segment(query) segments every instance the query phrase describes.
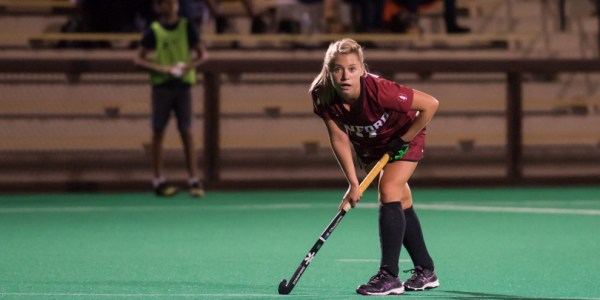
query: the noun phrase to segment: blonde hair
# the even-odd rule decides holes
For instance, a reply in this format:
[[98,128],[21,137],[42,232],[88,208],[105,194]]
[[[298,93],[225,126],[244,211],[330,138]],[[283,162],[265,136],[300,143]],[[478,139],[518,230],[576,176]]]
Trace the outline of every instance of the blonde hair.
[[348,54],[355,53],[357,56],[364,70],[366,71],[366,67],[364,63],[364,59],[362,47],[355,41],[348,38],[344,38],[330,44],[325,54],[323,66],[321,71],[314,79],[309,89],[309,93],[313,93],[316,89],[318,92],[319,102],[322,104],[329,104],[335,95],[335,91],[332,80],[331,75],[333,68],[333,60],[336,55],[341,54]]

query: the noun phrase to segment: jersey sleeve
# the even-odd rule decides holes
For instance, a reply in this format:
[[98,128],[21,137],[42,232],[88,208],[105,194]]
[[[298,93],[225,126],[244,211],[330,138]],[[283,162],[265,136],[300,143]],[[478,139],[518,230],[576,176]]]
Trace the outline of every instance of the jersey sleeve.
[[326,106],[321,104],[319,98],[319,94],[318,90],[316,90],[311,93],[311,95],[313,106],[313,110],[316,115],[325,120],[332,119],[332,118],[329,112],[326,107]]
[[144,31],[144,32],[142,36],[141,42],[140,42],[142,47],[153,50],[156,48],[156,38],[153,30],[149,27]]
[[192,48],[196,47],[196,45],[200,42],[200,38],[198,29],[196,27],[193,22],[189,21],[187,23],[188,43],[189,47]]
[[379,83],[378,96],[378,100],[382,107],[388,109],[397,111],[406,112],[410,111],[412,105],[414,93],[413,89],[396,83],[391,81],[385,80],[381,80]]

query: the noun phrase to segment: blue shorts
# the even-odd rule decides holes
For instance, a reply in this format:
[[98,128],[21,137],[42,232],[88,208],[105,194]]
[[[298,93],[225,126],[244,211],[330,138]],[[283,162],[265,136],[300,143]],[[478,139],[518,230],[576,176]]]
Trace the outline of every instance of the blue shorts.
[[171,112],[174,112],[177,122],[177,127],[179,131],[190,129],[192,124],[192,118],[193,114],[192,107],[191,87],[158,87],[154,86],[152,89],[152,129],[156,132],[160,132],[164,131],[170,118]]

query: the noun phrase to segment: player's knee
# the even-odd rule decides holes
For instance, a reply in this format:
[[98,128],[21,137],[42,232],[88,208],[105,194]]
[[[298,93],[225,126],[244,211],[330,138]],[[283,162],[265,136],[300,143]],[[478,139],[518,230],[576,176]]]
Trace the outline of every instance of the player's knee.
[[410,208],[413,204],[412,197],[410,193],[404,193],[401,199],[402,208],[405,209],[406,209]]
[[191,134],[191,126],[186,124],[179,124],[177,128],[180,133],[183,134]]
[[403,209],[407,209],[411,207],[413,204],[412,193],[407,183],[406,182],[403,186],[402,191],[402,196],[401,200]]
[[400,201],[402,198],[402,190],[397,188],[386,186],[380,186],[379,191],[379,199],[381,203],[387,203],[396,201]]
[[165,129],[165,127],[152,126],[152,132],[154,136],[160,136],[164,135]]

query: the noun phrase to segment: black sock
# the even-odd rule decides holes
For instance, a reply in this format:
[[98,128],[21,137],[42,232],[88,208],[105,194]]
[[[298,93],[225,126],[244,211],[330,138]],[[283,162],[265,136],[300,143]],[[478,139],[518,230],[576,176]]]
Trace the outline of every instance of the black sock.
[[405,228],[405,218],[400,202],[393,202],[382,204],[379,209],[379,229],[381,249],[382,255],[380,269],[386,270],[392,276],[397,277],[399,272],[399,259]]
[[412,206],[404,211],[406,222],[406,228],[403,243],[404,246],[408,252],[415,266],[420,266],[426,269],[433,270],[434,266],[433,261],[428,252],[424,239],[420,223],[415,211]]

